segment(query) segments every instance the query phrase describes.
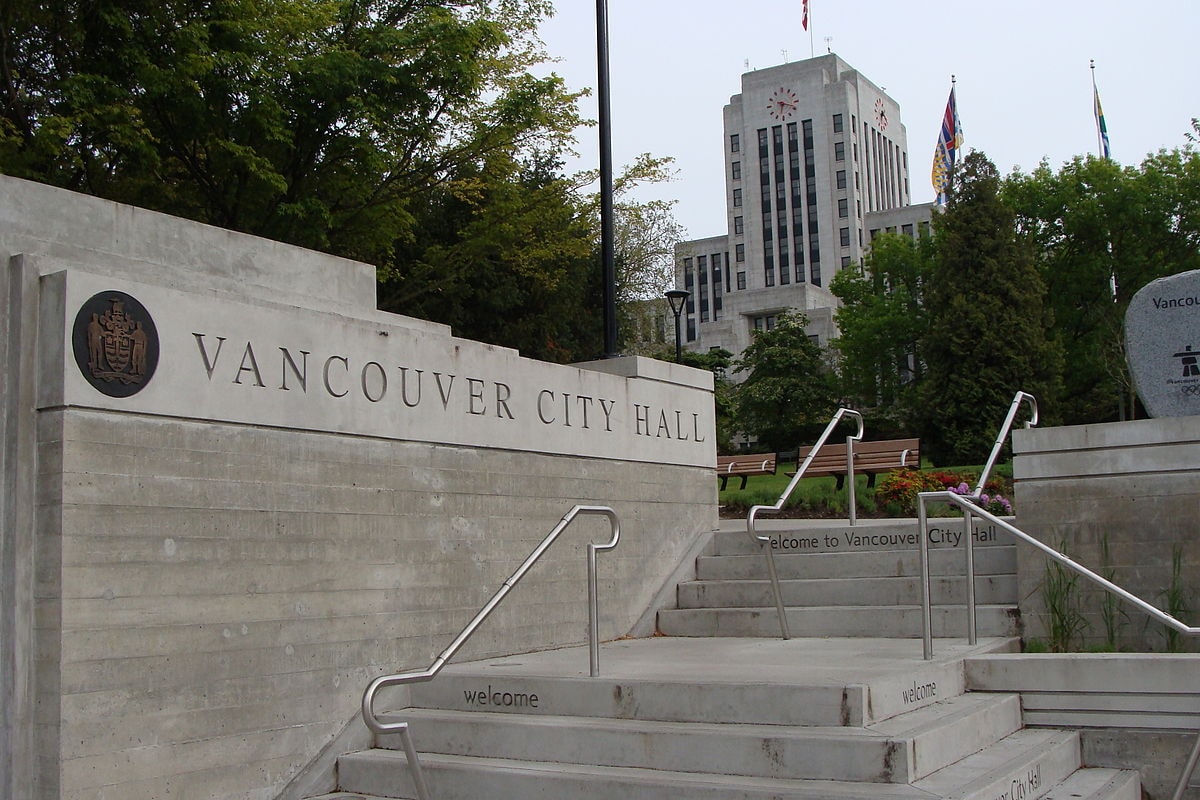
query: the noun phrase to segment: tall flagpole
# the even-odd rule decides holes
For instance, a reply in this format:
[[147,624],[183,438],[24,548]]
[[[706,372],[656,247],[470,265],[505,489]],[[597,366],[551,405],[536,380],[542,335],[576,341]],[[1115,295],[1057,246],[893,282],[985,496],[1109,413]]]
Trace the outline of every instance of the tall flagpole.
[[611,129],[607,0],[597,0],[597,44],[600,160],[601,237],[603,285],[604,359],[617,357],[616,283],[615,270],[613,175],[611,139]]
[[1097,106],[1098,91],[1095,76],[1095,66],[1094,59],[1089,59],[1089,62],[1093,87],[1093,102],[1097,141],[1097,155],[1102,157],[1104,153],[1102,135],[1100,127],[1099,114]]

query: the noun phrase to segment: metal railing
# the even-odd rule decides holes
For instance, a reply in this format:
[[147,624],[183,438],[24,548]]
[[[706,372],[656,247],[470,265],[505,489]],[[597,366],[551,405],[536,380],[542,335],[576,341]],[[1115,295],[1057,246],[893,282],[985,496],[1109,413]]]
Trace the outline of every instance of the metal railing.
[[864,431],[862,415],[857,411],[845,408],[839,408],[803,462],[799,465],[795,474],[774,505],[755,505],[748,511],[747,528],[749,535],[763,546],[767,559],[768,571],[780,623],[782,638],[788,640],[790,636],[770,537],[758,535],[756,531],[756,520],[759,513],[779,512],[832,432],[844,416],[853,416],[857,422],[856,433],[846,438],[849,517],[850,525],[854,525],[856,521],[853,462],[853,441],[861,441]]
[[596,575],[596,552],[616,548],[620,538],[620,522],[612,508],[601,506],[575,505],[560,521],[449,645],[435,659],[428,669],[378,677],[372,681],[364,692],[362,700],[362,716],[368,728],[375,734],[395,733],[399,735],[410,767],[418,800],[428,800],[429,794],[419,760],[406,722],[382,722],[374,711],[375,698],[380,690],[393,686],[431,681],[554,542],[578,515],[603,515],[609,518],[612,532],[611,540],[604,544],[588,543],[587,548],[590,676],[596,677],[599,673],[598,614],[598,595]]
[[[919,493],[918,498],[918,519],[920,546],[920,561],[926,631],[925,660],[932,658],[931,643],[931,610],[928,604],[930,587],[926,504],[927,500],[953,498],[952,503],[973,511],[979,509],[975,502],[979,500],[992,470],[1010,433],[1020,407],[1024,402],[1031,406],[1031,417],[1025,424],[1026,429],[1035,426],[1038,421],[1038,410],[1036,397],[1023,391],[1017,391],[999,431],[988,459],[975,487],[971,494],[964,495],[949,491]],[[977,640],[977,632],[975,608],[975,584],[973,577],[969,577],[966,588],[968,612],[968,640],[973,646]],[[963,537],[965,544],[967,576],[974,576],[973,527],[971,513],[964,513],[964,528]]]
[[[1017,411],[1023,400],[1032,405],[1032,417],[1025,427],[1037,425],[1038,413],[1035,397],[1023,392],[1017,392],[983,472],[972,494],[965,495],[950,491],[926,492],[918,494],[918,517],[922,590],[923,652],[925,661],[933,659],[931,584],[929,570],[929,549],[927,503],[942,502],[962,508],[965,525],[966,595],[968,639],[970,645],[978,644],[973,543],[973,518],[978,517],[1008,532],[1018,540],[1034,547],[1051,559],[1095,584],[1102,589],[1133,605],[1153,619],[1187,636],[1200,636],[1200,628],[1186,624],[1076,562],[1061,552],[1022,531],[1011,523],[977,505],[990,472],[1015,419]],[[1173,794],[1171,800],[1181,800],[1200,759],[1200,731]]]
[[[934,501],[951,503],[963,509],[967,525],[966,545],[967,559],[967,597],[969,643],[977,644],[974,588],[975,578],[973,568],[971,523],[972,517],[979,517],[1010,533],[1018,540],[1034,547],[1053,560],[1108,592],[1133,605],[1153,619],[1187,636],[1200,636],[1200,627],[1190,626],[1161,610],[1078,563],[1059,551],[1024,532],[1002,518],[975,505],[972,497],[947,491],[922,493],[918,497],[918,522],[920,529],[924,658],[929,660],[933,658],[931,589],[928,567],[928,524],[925,503]],[[1200,731],[1195,744],[1171,800],[1181,800],[1200,759]]]

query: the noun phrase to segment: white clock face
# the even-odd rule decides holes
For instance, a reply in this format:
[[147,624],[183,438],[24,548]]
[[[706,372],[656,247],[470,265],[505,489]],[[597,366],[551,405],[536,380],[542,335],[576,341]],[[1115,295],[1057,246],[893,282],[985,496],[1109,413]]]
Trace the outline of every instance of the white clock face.
[[768,113],[776,119],[783,120],[791,118],[795,113],[798,105],[797,96],[794,91],[785,87],[781,87],[772,93],[768,107]]
[[876,100],[875,109],[875,116],[877,127],[881,130],[886,130],[889,121],[886,112],[882,98]]

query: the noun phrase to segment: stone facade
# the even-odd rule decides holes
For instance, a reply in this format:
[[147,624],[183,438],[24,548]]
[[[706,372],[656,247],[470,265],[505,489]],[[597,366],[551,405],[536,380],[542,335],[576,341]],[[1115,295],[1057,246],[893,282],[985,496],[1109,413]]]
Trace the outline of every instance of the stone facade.
[[[340,736],[356,735],[360,693],[377,674],[427,666],[575,503],[612,505],[622,521],[622,544],[599,558],[602,639],[629,633],[689,549],[716,525],[711,374],[634,357],[572,367],[533,362],[512,351],[454,338],[445,327],[375,311],[373,268],[16,180],[0,177],[0,254],[9,266],[0,287],[4,451],[0,565],[3,728],[0,795],[13,798],[273,798],[322,787],[319,755]],[[585,543],[610,536],[605,520],[584,517],[553,547],[459,655],[468,658],[581,643],[586,637]],[[155,323],[160,355],[154,375],[130,397],[108,396],[83,378],[93,335],[79,355],[79,310],[87,299],[119,294],[137,297]]]
[[727,233],[676,245],[676,287],[692,292],[687,304],[685,342],[695,352],[720,347],[738,355],[749,345],[754,331],[771,326],[779,313],[798,308],[810,317],[809,333],[824,347],[837,335],[833,316],[839,300],[827,290],[831,277],[844,266],[862,261],[874,233],[889,229],[917,235],[928,230],[932,205],[912,206],[906,134],[896,100],[836,55],[829,54],[743,74],[742,89],[724,109],[725,202],[727,209]]

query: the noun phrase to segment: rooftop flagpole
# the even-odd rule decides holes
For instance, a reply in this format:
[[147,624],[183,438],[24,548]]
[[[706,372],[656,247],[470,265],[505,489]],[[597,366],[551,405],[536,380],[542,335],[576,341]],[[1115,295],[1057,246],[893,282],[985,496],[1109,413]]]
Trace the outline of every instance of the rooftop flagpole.
[[809,32],[810,40],[810,58],[815,57],[815,47],[813,30],[809,18],[809,6],[810,0],[802,0],[802,27]]

